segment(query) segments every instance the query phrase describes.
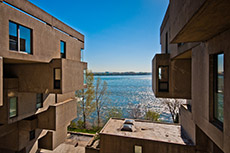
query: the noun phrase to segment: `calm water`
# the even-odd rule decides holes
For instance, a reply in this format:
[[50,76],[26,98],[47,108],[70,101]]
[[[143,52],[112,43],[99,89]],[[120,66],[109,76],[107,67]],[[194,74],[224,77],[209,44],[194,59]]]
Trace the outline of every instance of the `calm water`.
[[123,114],[123,117],[128,118],[129,116],[128,111],[130,108],[130,106],[134,106],[141,105],[142,116],[146,110],[153,110],[161,114],[160,119],[166,121],[171,122],[170,116],[169,113],[165,112],[162,105],[160,100],[156,98],[155,97],[152,90],[152,80],[151,75],[134,75],[132,76],[95,76],[95,82],[100,77],[102,81],[106,81],[108,85],[108,92],[110,93],[109,97],[111,100],[111,102],[105,105],[103,109],[106,111],[107,110],[114,106],[122,110]]

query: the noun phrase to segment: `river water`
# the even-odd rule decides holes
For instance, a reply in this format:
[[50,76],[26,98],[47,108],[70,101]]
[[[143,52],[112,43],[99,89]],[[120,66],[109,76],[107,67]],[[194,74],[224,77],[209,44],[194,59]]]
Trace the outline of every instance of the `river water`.
[[[100,77],[102,81],[106,81],[108,85],[108,90],[110,102],[105,104],[103,108],[105,112],[107,110],[108,110],[113,107],[114,107],[118,108],[122,110],[123,116],[125,118],[129,118],[130,116],[128,112],[130,110],[131,106],[134,107],[140,105],[140,108],[143,116],[146,110],[152,110],[159,113],[160,115],[160,120],[167,122],[172,122],[169,112],[165,111],[165,106],[161,104],[163,103],[161,99],[155,98],[154,94],[152,90],[152,79],[151,75],[123,75],[121,76],[96,76],[94,77],[95,81],[94,85],[95,84],[97,79]],[[92,114],[93,118],[94,118],[96,114]]]

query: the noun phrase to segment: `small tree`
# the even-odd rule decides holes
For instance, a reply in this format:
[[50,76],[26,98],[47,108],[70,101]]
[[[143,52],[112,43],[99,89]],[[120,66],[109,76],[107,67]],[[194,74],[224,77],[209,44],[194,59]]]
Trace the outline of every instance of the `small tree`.
[[77,128],[77,126],[75,122],[76,121],[71,121],[70,126],[69,124],[69,128]]
[[164,102],[166,105],[167,106],[166,109],[167,110],[169,111],[172,117],[173,122],[175,123],[179,123],[179,109],[182,103],[180,100],[174,99],[176,100],[165,100],[165,102]]
[[94,78],[93,73],[89,71],[87,71],[86,74],[86,79],[87,89],[85,90],[83,89],[76,92],[76,97],[78,97],[79,102],[78,104],[82,114],[83,124],[83,128],[86,128],[86,123],[89,118],[90,115],[94,112],[95,108],[94,102],[93,101],[95,97],[94,92],[94,84],[93,86]]
[[122,118],[123,115],[121,109],[115,108],[117,107],[113,107],[108,111],[107,120],[108,120],[113,117],[120,118]]
[[160,114],[157,113],[153,111],[149,110],[145,113],[145,119],[148,120],[155,121],[159,121]]
[[128,107],[129,107],[128,113],[130,118],[135,119],[140,119],[142,116],[141,109],[141,105],[140,104],[136,105],[132,105],[130,103]]
[[97,116],[97,126],[100,127],[101,121],[101,112],[104,105],[110,101],[108,95],[107,88],[108,88],[106,80],[105,82],[104,80],[103,85],[101,80],[102,79],[98,78],[96,83],[95,92],[95,104]]

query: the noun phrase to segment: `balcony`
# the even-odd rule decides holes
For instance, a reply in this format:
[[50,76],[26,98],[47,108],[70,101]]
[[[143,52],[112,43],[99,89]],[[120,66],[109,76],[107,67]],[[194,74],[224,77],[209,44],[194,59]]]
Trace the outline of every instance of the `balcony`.
[[222,1],[202,0],[198,1],[190,0],[170,0],[170,20],[171,32],[171,36],[170,43],[191,42],[198,42],[207,40],[220,33],[224,31],[229,28],[230,22],[230,3],[226,0]]
[[18,91],[21,92],[48,93],[52,93],[61,94],[75,91],[84,88],[83,80],[83,73],[84,69],[87,69],[87,63],[85,63],[73,60],[65,59],[54,59],[49,63],[36,63],[30,64],[32,63],[10,64],[6,63],[4,66],[4,73],[7,77],[7,75],[11,77],[18,78]]
[[48,110],[42,113],[38,114],[38,128],[42,129],[51,130],[56,130],[60,128],[60,127],[67,126],[70,122],[72,120],[76,118],[77,112],[77,104],[75,100],[74,99],[70,99],[63,102],[57,103],[53,105],[50,106]]
[[187,52],[185,52],[183,56],[183,54],[171,60],[169,54],[156,54],[152,62],[152,83],[153,91],[156,97],[163,98],[176,98],[191,99],[191,57],[189,57]]

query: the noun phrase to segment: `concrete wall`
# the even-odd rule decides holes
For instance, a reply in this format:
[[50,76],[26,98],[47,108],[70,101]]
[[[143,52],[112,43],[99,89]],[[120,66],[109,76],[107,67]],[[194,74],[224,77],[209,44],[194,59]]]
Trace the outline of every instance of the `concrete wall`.
[[[60,59],[62,60],[53,60],[48,64],[35,63],[33,64],[5,64],[4,69],[4,73],[6,77],[13,77],[18,78],[18,90],[21,92],[25,92],[46,93],[67,93],[75,91],[84,88],[83,81],[83,70],[88,68],[87,67],[87,63],[85,63],[74,60]],[[62,80],[61,85],[61,89],[54,89],[54,68],[60,68],[61,70]]]
[[100,150],[98,149],[87,147],[85,149],[85,153],[100,153]]
[[170,39],[172,43],[187,42],[200,42],[208,40],[214,37],[219,33],[221,33],[228,29],[230,24],[230,9],[229,11],[230,4],[228,0],[223,1],[201,0],[170,0],[170,12],[171,20],[170,18],[171,33],[172,37]]
[[[230,57],[229,50],[230,46],[228,42],[230,41],[229,36],[230,38],[230,32],[229,30],[208,41],[204,44],[202,44],[194,49],[192,53],[193,54],[192,69],[193,73],[192,80],[193,84],[192,89],[193,109],[193,113],[195,122],[204,133],[220,148],[226,152],[229,152],[229,145],[230,141],[229,136],[230,125],[229,120],[230,120],[229,109],[230,108],[229,93],[228,95],[230,89],[228,85],[230,82],[230,72],[228,68],[230,65],[230,61],[228,60]],[[209,55],[219,53],[224,52],[225,59],[224,64],[224,94],[224,123],[223,132],[219,129],[213,124],[211,123],[212,119],[212,116],[210,116],[211,111],[210,107],[211,103],[212,95],[210,91],[211,89],[212,82],[209,81],[211,80],[210,73],[210,66]]]
[[3,104],[3,59],[4,58],[0,57],[0,108]]
[[61,102],[50,106],[48,110],[42,113],[38,114],[38,128],[52,130],[56,130],[60,128],[60,127],[67,126],[70,122],[72,120],[76,118],[77,110],[77,105],[76,101],[72,99]]
[[[29,151],[33,150],[37,150],[39,144],[41,148],[53,149],[57,147],[60,143],[64,142],[67,135],[67,126],[69,125],[70,121],[76,118],[77,111],[76,102],[73,100],[69,100],[69,101],[58,103],[52,106],[50,106],[48,110],[35,116],[32,118],[28,118],[24,120],[21,120],[17,122],[12,124],[8,124],[0,126],[0,131],[2,131],[0,138],[0,149],[6,149],[15,151],[19,151],[25,149]],[[30,134],[29,136],[31,130],[35,130],[35,139],[29,140]],[[44,134],[41,129],[46,129],[55,130]],[[38,139],[40,139],[38,143]]]
[[[159,76],[158,67],[161,66],[169,66],[169,75],[170,73],[170,69],[171,71],[170,65],[171,67],[170,62],[170,55],[168,54],[156,54],[153,60],[152,61],[153,66],[152,67],[152,77],[153,77],[152,81],[152,85],[153,91],[154,92],[156,97],[167,96],[172,96],[170,95],[171,89],[170,91],[171,87],[170,89],[171,84],[169,83],[169,92],[159,92],[158,89],[158,74]],[[168,81],[170,82],[170,80]],[[170,79],[170,76],[169,77]]]
[[179,122],[181,125],[185,133],[190,137],[194,144],[196,144],[196,139],[195,134],[196,136],[195,126],[195,122],[194,124],[192,113],[186,108],[184,108],[186,107],[182,105],[180,108],[179,113],[180,117],[179,115],[179,119],[180,121]]
[[[76,119],[77,109],[75,99],[75,91],[84,88],[83,81],[83,70],[87,68],[87,63],[81,62],[81,49],[84,49],[84,36],[77,31],[55,18],[26,0],[15,1],[13,0],[4,0],[4,3],[0,0],[0,31],[1,35],[0,40],[0,114],[0,152],[13,152],[17,151],[24,152],[36,152],[38,147],[46,147],[53,149],[66,139],[67,131],[67,127],[71,120]],[[28,54],[9,50],[9,21],[12,21],[23,26],[30,28],[32,31],[32,54]],[[17,117],[9,118],[9,97],[18,96],[18,112]],[[60,68],[62,77],[61,85],[61,89],[53,89],[54,68]],[[36,93],[43,93],[43,108],[36,109]],[[66,58],[61,60],[60,49],[60,41],[66,41]],[[35,130],[36,136],[34,140],[29,141],[29,132]],[[20,12],[7,4],[10,4],[24,12]],[[42,128],[54,130],[49,132],[42,130]]]
[[19,2],[18,1],[10,0],[2,0],[26,12],[38,18],[44,22],[46,22],[48,24],[58,28],[59,29],[66,32],[67,33],[71,34],[70,35],[79,39],[82,41],[84,41],[84,36],[70,27],[54,17],[49,14],[33,4],[26,0],[23,0]]
[[[230,39],[230,32],[229,28],[230,24],[230,11],[229,9],[230,5],[229,1],[219,1],[203,0],[199,1],[195,0],[170,0],[169,8],[162,23],[161,30],[162,35],[161,36],[162,53],[164,53],[165,42],[164,41],[164,31],[169,31],[169,37],[171,45],[182,42],[184,44],[174,49],[170,50],[171,78],[171,84],[175,90],[175,94],[183,93],[183,88],[190,88],[192,102],[192,113],[191,113],[183,108],[180,109],[180,120],[183,128],[187,133],[195,142],[198,147],[199,152],[205,151],[208,152],[230,152],[229,143],[230,145],[230,122],[229,124],[230,117],[229,113],[230,103],[229,87],[230,81],[230,72],[229,68],[230,64],[230,55],[229,51],[230,47],[229,43]],[[223,131],[214,124],[213,115],[213,69],[211,57],[218,53],[224,53],[224,116]],[[179,66],[186,70],[191,71],[191,75],[180,72],[180,69],[176,69],[173,76],[173,69]],[[168,93],[163,94],[159,97],[170,97]],[[179,61],[182,60],[192,59],[187,61],[187,67],[184,61]],[[153,61],[155,67],[158,61]],[[178,80],[184,83],[178,84]],[[179,76],[184,76],[185,80]],[[155,77],[152,82],[156,82]],[[153,84],[154,89],[157,85]],[[190,66],[188,66],[190,61]],[[199,136],[200,134],[204,136]]]
[[134,146],[137,145],[142,146],[142,153],[149,153],[154,151],[154,153],[195,153],[195,149],[194,146],[181,145],[169,143],[159,142],[148,140],[142,139],[138,139],[126,137],[122,137],[118,136],[101,134],[100,137],[100,153],[133,153],[134,151]]
[[168,36],[168,54],[169,52],[171,56],[172,52],[175,52],[176,49],[177,51],[177,44],[171,44],[170,42],[171,34],[170,29],[171,31],[170,26],[170,7],[169,5],[163,21],[162,24],[160,31],[160,39],[161,49],[161,53],[166,53],[166,32]]
[[202,5],[206,0],[170,0],[170,23],[171,35],[170,42],[174,39],[180,31],[191,18],[194,14]]
[[83,75],[84,69],[87,69],[87,63],[80,62],[69,60],[62,59],[62,85],[63,83],[62,89],[62,93],[66,93],[75,91],[84,88],[84,79]]
[[4,104],[1,108],[0,106],[0,112],[1,116],[0,121],[1,124],[7,124],[19,121],[33,115],[38,114],[47,110],[50,105],[55,103],[55,98],[54,94],[44,94],[43,97],[44,97],[43,102],[43,107],[39,109],[36,109],[36,95],[35,93],[31,93],[17,92],[17,90],[13,90],[12,89],[8,90],[5,90],[4,94],[5,96],[3,97],[8,97],[8,95],[15,96],[15,95],[18,96],[18,110],[17,108],[18,113],[16,117],[10,118],[9,117],[9,100],[8,98],[4,98]]
[[170,79],[171,87],[170,85],[171,91],[172,98],[173,97],[178,98],[191,99],[191,59],[178,59],[180,60],[175,60],[171,61],[171,71]]
[[[18,60],[24,60],[34,62],[44,62],[48,63],[54,58],[60,58],[60,40],[66,41],[66,58],[68,59],[80,61],[81,53],[81,48],[84,48],[84,43],[55,29],[47,24],[42,23],[37,20],[18,11],[3,3],[0,3],[0,12],[1,18],[0,22],[2,26],[0,28],[0,33],[2,34],[0,38],[0,44],[1,48],[0,52],[0,56],[11,59]],[[28,54],[24,54],[9,50],[9,20],[13,21],[17,23],[25,26],[32,29],[32,41],[33,55]],[[31,5],[22,6],[22,3],[30,3],[27,1],[23,0],[19,3],[15,2],[22,7],[32,10],[32,8],[26,8]],[[73,33],[77,31],[72,30]],[[80,36],[84,39],[82,35]],[[19,61],[14,61],[17,62]]]
[[[152,80],[152,85],[155,96],[160,98],[178,98],[191,99],[191,59],[176,59],[171,61],[170,59],[170,55],[168,54],[156,54],[152,62],[153,66],[152,75],[153,79]],[[158,67],[160,66],[168,66],[169,68],[169,81],[168,79],[169,87],[169,92],[162,92],[158,91]]]

